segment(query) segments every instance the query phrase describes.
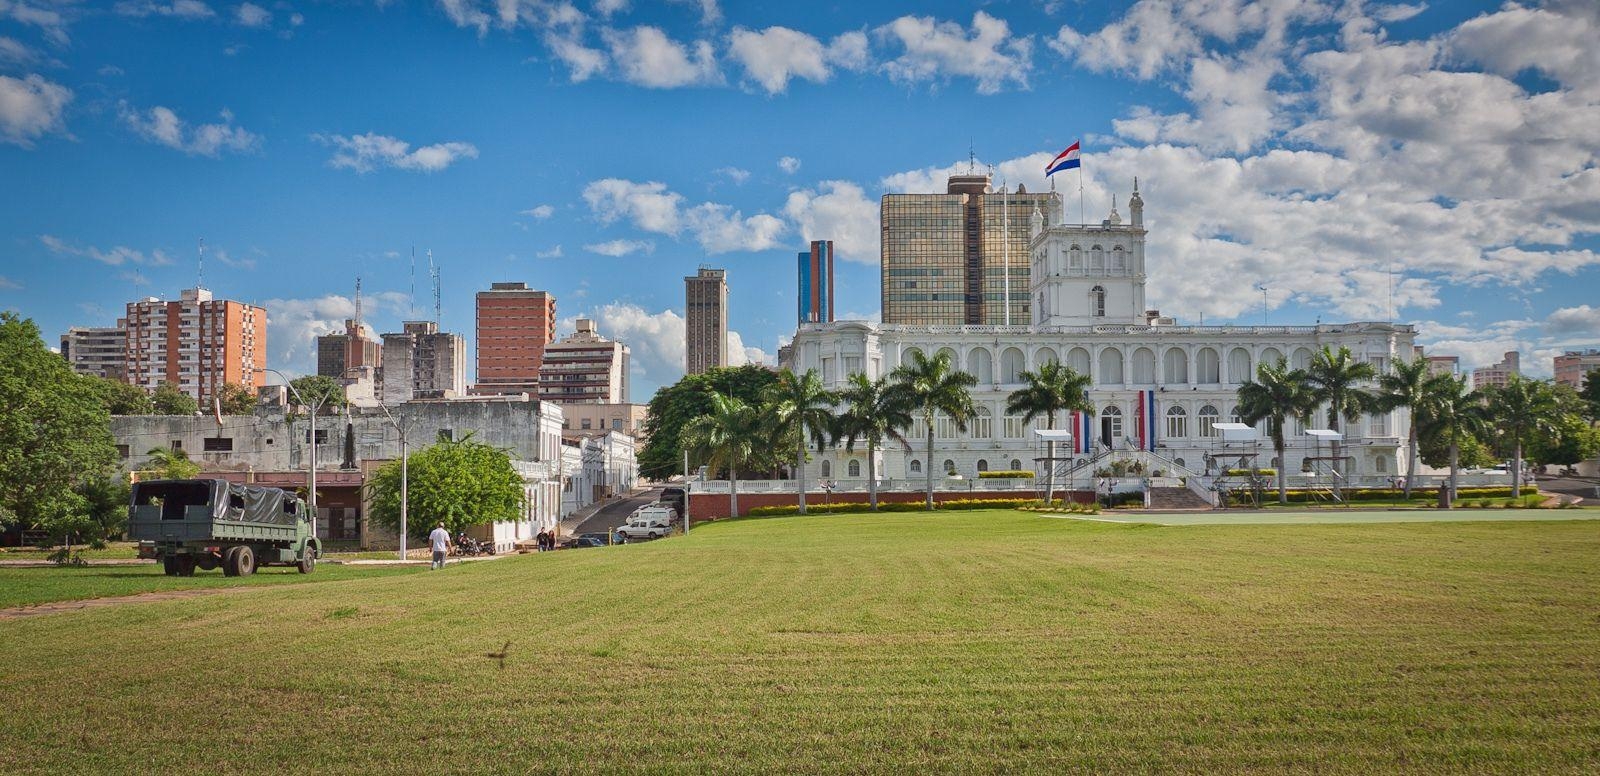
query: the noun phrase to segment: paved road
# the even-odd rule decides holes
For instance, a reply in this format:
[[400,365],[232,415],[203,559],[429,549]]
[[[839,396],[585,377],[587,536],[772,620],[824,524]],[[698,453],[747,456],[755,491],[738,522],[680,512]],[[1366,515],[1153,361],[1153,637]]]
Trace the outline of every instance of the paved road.
[[624,524],[631,513],[640,507],[656,502],[660,498],[661,488],[656,488],[642,493],[637,496],[615,500],[603,507],[578,527],[577,533],[600,533],[607,532]]

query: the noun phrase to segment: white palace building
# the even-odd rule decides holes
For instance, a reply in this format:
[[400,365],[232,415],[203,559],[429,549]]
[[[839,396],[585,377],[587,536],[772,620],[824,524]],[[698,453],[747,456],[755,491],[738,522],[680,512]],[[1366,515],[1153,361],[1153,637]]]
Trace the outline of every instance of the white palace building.
[[[1022,386],[1021,372],[1057,360],[1094,380],[1090,396],[1096,411],[1057,419],[1055,428],[1072,430],[1072,440],[1057,447],[1058,472],[1090,458],[1104,459],[1131,451],[1176,475],[1204,475],[1238,463],[1237,444],[1225,445],[1215,424],[1237,422],[1237,391],[1261,363],[1287,358],[1294,367],[1306,367],[1319,348],[1344,346],[1383,373],[1396,358],[1412,358],[1415,328],[1382,321],[1308,326],[1184,326],[1145,308],[1146,238],[1142,201],[1135,187],[1126,224],[1115,211],[1099,225],[1065,225],[1058,196],[1048,217],[1036,209],[1031,216],[1029,245],[1031,326],[876,324],[858,321],[802,324],[796,333],[790,362],[796,373],[815,368],[828,388],[842,389],[849,374],[863,371],[872,379],[889,373],[916,352],[949,352],[957,365],[979,379],[973,394],[978,416],[960,433],[948,419],[936,420],[934,461],[925,461],[924,434],[909,433],[912,450],[893,443],[880,453],[880,478],[920,480],[929,465],[971,481],[982,471],[1020,469],[1044,473],[1044,444],[1019,417],[1005,414],[1007,396]],[[1404,471],[1409,414],[1403,409],[1344,425],[1344,464],[1335,466],[1350,484],[1388,482]],[[839,447],[813,456],[807,478],[837,481],[841,489],[860,490],[866,456],[860,444],[853,453]],[[1286,455],[1289,473],[1329,468],[1320,460],[1332,452],[1299,422],[1291,423]],[[1271,443],[1257,430],[1258,466],[1274,466]]]

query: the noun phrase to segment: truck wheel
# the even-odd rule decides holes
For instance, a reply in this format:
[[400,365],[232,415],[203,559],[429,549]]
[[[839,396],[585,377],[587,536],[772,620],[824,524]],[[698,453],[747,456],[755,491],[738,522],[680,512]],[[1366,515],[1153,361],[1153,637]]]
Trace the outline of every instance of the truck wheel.
[[195,574],[197,563],[195,556],[191,555],[178,556],[178,571],[177,575],[183,577],[193,577]]
[[254,573],[256,569],[256,560],[255,555],[251,547],[247,545],[237,547],[236,564],[239,576],[248,576]]
[[223,552],[222,566],[225,576],[232,577],[239,576],[240,574],[238,562],[239,546],[234,546],[226,548]]
[[162,564],[165,576],[178,576],[179,571],[176,556],[170,555],[162,556]]
[[315,548],[309,544],[304,547],[301,559],[298,564],[298,571],[303,574],[311,574],[315,567]]
[[199,556],[197,560],[197,564],[199,569],[208,571],[217,569],[221,564],[221,559],[215,554],[207,552]]

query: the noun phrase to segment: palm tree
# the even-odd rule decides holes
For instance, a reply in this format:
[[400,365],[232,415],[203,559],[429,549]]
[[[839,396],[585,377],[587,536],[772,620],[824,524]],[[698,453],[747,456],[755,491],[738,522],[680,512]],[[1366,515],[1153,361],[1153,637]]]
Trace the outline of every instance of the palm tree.
[[710,411],[685,425],[682,432],[685,447],[698,457],[703,458],[713,471],[722,467],[728,468],[730,481],[730,504],[732,516],[738,517],[737,494],[738,469],[752,454],[760,434],[760,418],[756,410],[737,398],[712,393]]
[[859,372],[851,375],[846,389],[839,396],[849,407],[836,418],[835,439],[845,439],[845,450],[852,451],[857,439],[865,442],[867,454],[867,474],[870,506],[873,511],[878,509],[876,478],[875,452],[887,439],[911,447],[900,431],[910,427],[914,423],[904,391],[900,390],[886,378],[871,379]]
[[190,459],[184,450],[157,446],[150,449],[147,453],[148,459],[147,470],[151,472],[155,479],[171,480],[178,479],[192,479],[200,474],[201,466]]
[[1530,434],[1553,433],[1555,419],[1561,413],[1556,394],[1548,383],[1512,375],[1505,386],[1493,389],[1488,393],[1488,415],[1505,440],[1510,442],[1513,450],[1512,497],[1519,498],[1522,475],[1522,456],[1524,445]]
[[806,514],[806,485],[805,472],[806,444],[808,436],[820,451],[827,444],[829,432],[834,422],[833,407],[839,400],[835,393],[824,388],[815,370],[808,370],[801,376],[788,369],[783,369],[779,374],[777,382],[769,387],[766,398],[776,422],[773,430],[783,437],[794,436],[796,448],[795,469],[798,488],[798,514]]
[[[1304,375],[1317,404],[1326,403],[1328,411],[1328,429],[1338,432],[1341,417],[1353,423],[1376,408],[1374,395],[1357,387],[1358,383],[1371,380],[1378,375],[1371,363],[1355,361],[1348,347],[1340,346],[1336,352],[1326,344],[1314,357]],[[1342,474],[1347,467],[1341,454],[1342,440],[1336,436],[1331,444],[1336,466],[1333,482],[1335,498],[1342,501]]]
[[1287,503],[1286,490],[1286,465],[1284,431],[1288,419],[1292,417],[1306,418],[1315,410],[1316,398],[1305,371],[1290,369],[1283,358],[1276,364],[1261,363],[1258,367],[1256,381],[1246,381],[1238,390],[1239,410],[1243,422],[1253,425],[1264,419],[1269,419],[1269,430],[1277,460],[1276,468],[1278,497],[1279,504]]
[[1427,424],[1425,431],[1429,434],[1444,434],[1449,443],[1450,469],[1449,494],[1445,502],[1448,508],[1453,508],[1453,502],[1458,490],[1460,441],[1464,438],[1481,434],[1486,427],[1487,415],[1482,392],[1468,389],[1466,378],[1447,374],[1431,377],[1427,383],[1423,417]]
[[974,375],[955,369],[949,352],[941,352],[930,358],[919,351],[913,351],[912,362],[903,364],[894,370],[892,377],[898,389],[904,391],[911,408],[920,413],[927,433],[927,485],[926,504],[928,511],[934,508],[933,490],[934,418],[937,413],[948,415],[960,431],[965,431],[967,420],[976,412],[968,389],[978,383]]
[[[1093,406],[1087,395],[1092,380],[1086,375],[1081,375],[1055,361],[1048,361],[1036,371],[1022,371],[1021,376],[1026,386],[1008,395],[1006,410],[1008,414],[1022,413],[1025,425],[1042,415],[1046,420],[1048,430],[1055,430],[1056,413],[1064,411],[1093,412]],[[1047,439],[1047,482],[1046,503],[1053,501],[1055,465],[1054,439]]]
[[1419,357],[1409,362],[1397,361],[1390,373],[1378,377],[1379,392],[1375,406],[1380,410],[1386,412],[1401,408],[1407,409],[1411,419],[1409,424],[1407,469],[1403,490],[1404,498],[1409,500],[1415,479],[1419,450],[1419,429],[1423,422],[1423,416],[1427,408],[1429,369],[1427,360]]

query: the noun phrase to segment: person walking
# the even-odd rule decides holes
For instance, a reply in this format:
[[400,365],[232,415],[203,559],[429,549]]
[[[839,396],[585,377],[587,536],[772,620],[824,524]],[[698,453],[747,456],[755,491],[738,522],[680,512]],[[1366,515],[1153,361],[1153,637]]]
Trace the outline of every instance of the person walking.
[[432,554],[432,569],[440,569],[444,567],[451,540],[442,522],[430,533],[429,538]]

